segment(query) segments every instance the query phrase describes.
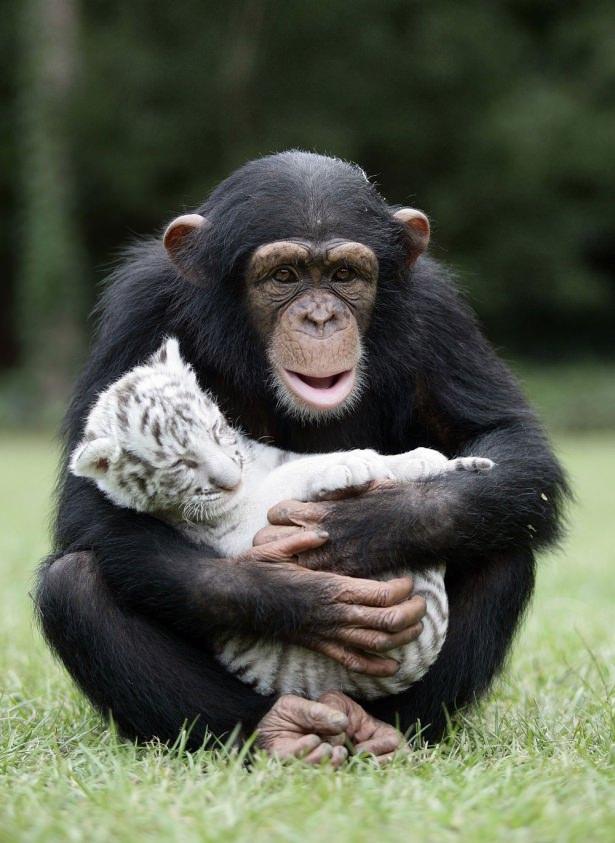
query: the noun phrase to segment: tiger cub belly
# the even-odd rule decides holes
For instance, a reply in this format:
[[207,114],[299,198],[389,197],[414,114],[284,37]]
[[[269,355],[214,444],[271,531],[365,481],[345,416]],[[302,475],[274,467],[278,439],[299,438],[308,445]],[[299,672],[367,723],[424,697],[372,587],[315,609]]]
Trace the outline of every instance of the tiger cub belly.
[[412,576],[414,583],[414,593],[425,597],[427,607],[420,636],[409,644],[388,652],[387,656],[398,661],[400,666],[396,674],[390,677],[372,677],[353,672],[327,657],[300,646],[260,640],[250,636],[232,637],[221,642],[217,657],[228,670],[263,695],[291,693],[314,699],[329,689],[341,690],[361,698],[369,700],[402,692],[422,677],[436,660],[445,640],[448,624],[448,602],[444,584],[444,565],[418,573],[406,572]]

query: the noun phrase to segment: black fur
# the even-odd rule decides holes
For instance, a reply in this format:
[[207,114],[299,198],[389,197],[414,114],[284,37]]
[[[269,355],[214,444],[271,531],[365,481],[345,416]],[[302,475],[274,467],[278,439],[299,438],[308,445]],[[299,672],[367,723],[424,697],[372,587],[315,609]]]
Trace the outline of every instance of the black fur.
[[[336,569],[367,576],[402,560],[412,567],[445,559],[451,615],[449,635],[439,660],[423,680],[405,694],[373,704],[372,709],[390,721],[398,714],[404,727],[420,719],[432,739],[442,734],[445,707],[451,711],[484,691],[502,664],[534,584],[534,551],[557,539],[566,482],[542,431],[509,371],[493,352],[442,266],[424,257],[410,270],[406,269],[407,236],[380,195],[356,167],[321,156],[292,152],[250,162],[217,187],[199,211],[211,220],[189,257],[198,287],[180,277],[157,239],[133,247],[113,276],[100,304],[100,328],[67,414],[64,431],[67,450],[78,441],[89,406],[99,391],[158,348],[165,333],[177,336],[201,383],[212,391],[231,420],[253,436],[269,436],[279,446],[305,452],[368,446],[392,454],[421,445],[437,447],[450,455],[469,453],[493,458],[498,465],[487,477],[460,473],[405,491],[393,491],[351,500],[339,525],[327,525],[341,549]],[[250,731],[271,703],[223,671],[209,653],[207,643],[216,628],[252,629],[260,634],[286,637],[313,622],[319,595],[281,582],[275,571],[238,568],[230,580],[228,563],[205,555],[161,522],[112,507],[91,484],[67,474],[64,462],[53,556],[41,567],[37,599],[42,625],[48,640],[93,703],[112,714],[125,734],[173,740],[184,722],[196,719],[190,745],[200,744],[207,726],[216,736],[228,733],[239,720]],[[368,384],[351,416],[319,425],[304,424],[283,415],[268,387],[264,348],[252,328],[243,293],[243,274],[249,254],[261,243],[293,236],[316,240],[339,236],[368,244],[379,258],[380,278],[374,313],[366,338]],[[76,551],[95,551],[95,563],[83,553],[53,561]]]

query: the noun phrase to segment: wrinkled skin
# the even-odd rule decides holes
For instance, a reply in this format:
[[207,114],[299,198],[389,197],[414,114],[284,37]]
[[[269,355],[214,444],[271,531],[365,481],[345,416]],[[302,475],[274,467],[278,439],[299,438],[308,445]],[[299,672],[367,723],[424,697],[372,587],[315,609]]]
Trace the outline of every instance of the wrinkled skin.
[[347,724],[345,730],[345,736],[351,744],[353,754],[364,754],[373,756],[380,764],[387,764],[400,751],[405,752],[409,749],[401,732],[392,726],[374,717],[364,710],[358,703],[340,691],[332,690],[325,693],[319,697],[319,702],[343,713],[347,718]]
[[289,640],[326,655],[353,671],[375,676],[391,676],[398,668],[397,662],[384,655],[389,651],[415,640],[423,630],[421,620],[427,610],[423,596],[412,596],[412,579],[406,576],[380,582],[326,572],[308,570],[296,562],[326,543],[326,533],[294,527],[272,541],[267,541],[266,531],[260,531],[258,544],[236,561],[230,561],[235,566],[246,566],[247,571],[257,563],[260,576],[264,574],[266,565],[271,565],[270,572],[273,581],[276,575],[284,577],[286,584],[303,593],[313,588],[319,589],[320,602],[314,606],[312,624],[309,630],[295,633]]
[[387,764],[399,750],[405,750],[407,746],[401,733],[393,727],[371,716],[356,702],[339,691],[329,691],[320,696],[319,701],[310,701],[294,695],[282,695],[259,724],[257,730],[257,746],[273,756],[281,759],[298,758],[309,764],[319,764],[328,760],[334,768],[340,767],[348,757],[349,749],[355,754],[364,754],[373,756],[379,764]]

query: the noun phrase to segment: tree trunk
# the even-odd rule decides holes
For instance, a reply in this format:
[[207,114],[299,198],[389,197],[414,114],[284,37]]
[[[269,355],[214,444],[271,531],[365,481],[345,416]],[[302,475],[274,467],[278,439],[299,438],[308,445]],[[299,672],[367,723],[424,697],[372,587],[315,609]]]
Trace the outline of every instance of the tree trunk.
[[80,237],[74,216],[68,123],[71,94],[76,72],[76,47],[77,25],[75,0],[24,0],[21,21],[23,64],[21,106],[22,161],[21,182],[23,215],[21,221],[21,251],[16,296],[21,365],[27,378],[35,387],[37,403],[43,408],[66,399],[72,375],[83,345],[83,323],[86,289]]

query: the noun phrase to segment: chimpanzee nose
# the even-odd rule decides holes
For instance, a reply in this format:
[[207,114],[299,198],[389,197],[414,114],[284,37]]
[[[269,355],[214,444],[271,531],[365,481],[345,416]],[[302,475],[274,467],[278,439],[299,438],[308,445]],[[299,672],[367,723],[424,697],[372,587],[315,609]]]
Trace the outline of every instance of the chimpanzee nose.
[[209,455],[206,464],[206,468],[209,484],[222,490],[231,491],[235,489],[239,484],[241,480],[241,469],[239,465],[224,453],[220,453],[213,456]]
[[329,337],[334,333],[347,327],[348,317],[347,309],[336,297],[329,293],[319,294],[310,294],[303,296],[292,305],[288,313],[293,328],[309,335],[321,338]]

